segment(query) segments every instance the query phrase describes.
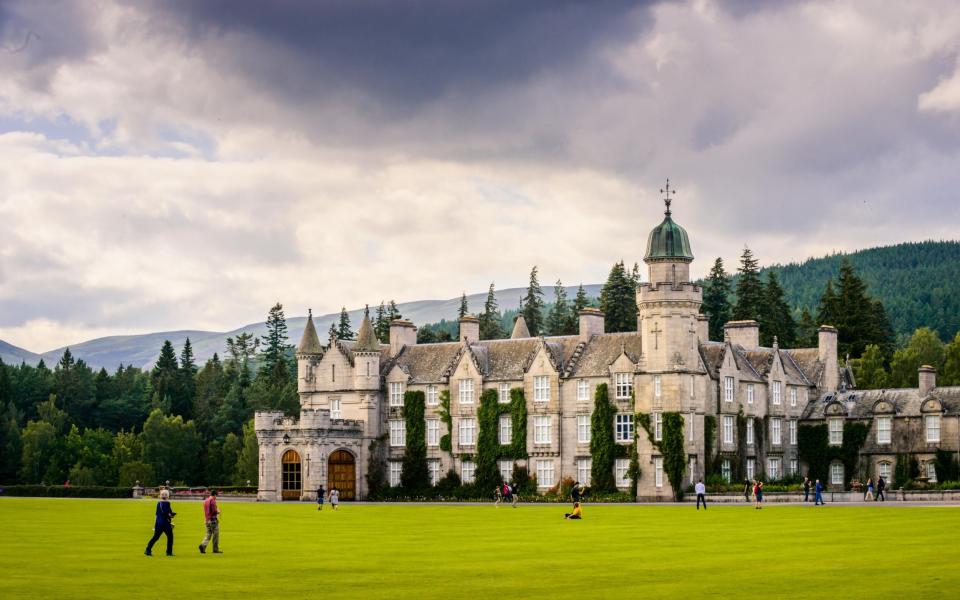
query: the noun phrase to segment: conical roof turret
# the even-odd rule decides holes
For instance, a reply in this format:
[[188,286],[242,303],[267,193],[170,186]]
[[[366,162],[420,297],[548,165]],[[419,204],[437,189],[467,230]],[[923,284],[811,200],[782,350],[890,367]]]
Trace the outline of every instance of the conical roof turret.
[[375,334],[369,316],[369,310],[368,306],[365,310],[358,332],[356,344],[353,349],[356,352],[379,352],[380,347],[380,343]]
[[529,338],[531,336],[523,315],[521,314],[516,318],[513,330],[511,335],[511,339]]
[[299,344],[297,349],[297,353],[302,354],[322,354],[322,349],[314,323],[312,317],[312,309],[308,309],[308,318]]

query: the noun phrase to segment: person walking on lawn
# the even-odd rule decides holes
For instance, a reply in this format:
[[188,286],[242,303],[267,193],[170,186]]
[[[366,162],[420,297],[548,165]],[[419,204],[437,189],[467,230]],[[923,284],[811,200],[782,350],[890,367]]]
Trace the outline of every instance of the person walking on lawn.
[[695,486],[696,500],[697,500],[696,509],[699,510],[701,501],[703,504],[704,510],[706,510],[707,506],[705,498],[705,494],[706,488],[701,478]]
[[146,547],[144,554],[147,556],[152,556],[152,548],[161,535],[166,535],[166,556],[173,556],[173,526],[172,519],[177,514],[173,512],[169,499],[169,490],[164,489],[160,491],[159,500],[156,507],[155,516],[154,534]]
[[804,497],[803,502],[805,503],[809,501],[809,495],[811,486],[809,478],[805,476],[803,483],[803,487]]
[[875,501],[881,501],[879,500],[885,501],[885,497],[884,492],[886,484],[885,480],[884,480],[883,476],[879,476],[877,484],[877,493]]
[[325,498],[326,491],[321,483],[317,491],[317,495],[318,511],[322,511],[323,506]]
[[213,547],[212,553],[222,553],[219,548],[219,518],[220,510],[217,504],[216,500],[218,493],[216,490],[211,490],[203,505],[206,533],[199,546],[199,550],[201,554],[205,554],[207,545],[212,541]]
[[822,496],[822,492],[824,488],[819,479],[817,479],[815,483],[815,506],[824,504]]
[[874,483],[872,478],[869,478],[867,484],[866,491],[864,495],[864,501],[874,501]]

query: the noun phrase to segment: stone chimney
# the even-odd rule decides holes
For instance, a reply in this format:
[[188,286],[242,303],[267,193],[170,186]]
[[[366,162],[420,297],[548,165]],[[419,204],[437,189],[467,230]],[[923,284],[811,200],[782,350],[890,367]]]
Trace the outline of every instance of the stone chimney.
[[709,341],[709,316],[702,314],[698,314],[696,318],[696,332],[699,342],[703,343]]
[[479,320],[475,317],[471,315],[466,315],[459,320],[459,333],[460,341],[466,340],[469,343],[479,341],[480,335],[480,329]]
[[919,394],[921,398],[927,396],[936,386],[936,372],[935,368],[929,365],[924,365],[919,368]]
[[822,387],[822,391],[828,391],[833,392],[837,390],[839,383],[838,348],[838,332],[835,327],[828,325],[823,325],[818,330],[818,358],[823,365]]
[[391,357],[397,356],[404,346],[411,346],[417,344],[417,329],[411,321],[400,319],[396,319],[390,322],[390,329],[389,336]]
[[579,312],[579,340],[582,342],[588,342],[593,335],[603,334],[605,325],[605,316],[603,312],[596,308],[590,307],[586,307]]
[[741,321],[733,321],[727,322],[724,326],[725,337],[734,345],[738,344],[747,349],[753,349],[759,347],[759,327],[757,321],[753,320],[743,320]]

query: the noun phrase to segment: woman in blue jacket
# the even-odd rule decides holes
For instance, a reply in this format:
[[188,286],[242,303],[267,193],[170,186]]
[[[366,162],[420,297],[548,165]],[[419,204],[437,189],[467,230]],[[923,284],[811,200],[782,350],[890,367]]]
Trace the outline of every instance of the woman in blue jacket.
[[145,555],[152,556],[152,547],[163,533],[166,536],[167,545],[166,550],[166,556],[173,556],[173,525],[172,520],[176,513],[173,512],[169,500],[169,490],[161,490],[160,495],[160,499],[156,507],[156,516],[153,536],[148,543],[145,551]]

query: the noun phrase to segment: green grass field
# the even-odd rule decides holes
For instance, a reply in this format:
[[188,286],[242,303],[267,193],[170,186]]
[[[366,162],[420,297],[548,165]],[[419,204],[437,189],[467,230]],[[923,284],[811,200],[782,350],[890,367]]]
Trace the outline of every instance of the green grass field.
[[338,512],[305,504],[222,503],[222,555],[200,555],[197,548],[203,532],[201,504],[176,501],[175,557],[165,558],[162,537],[152,558],[141,554],[152,530],[154,501],[3,498],[0,503],[0,598],[235,597],[241,593],[257,598],[324,597],[335,598],[613,598],[788,598],[960,598],[959,542],[960,508],[769,506],[758,512],[747,506],[712,506],[707,513],[684,506],[585,506],[584,521],[563,521],[565,506],[543,505],[495,508],[491,506],[343,505]]

